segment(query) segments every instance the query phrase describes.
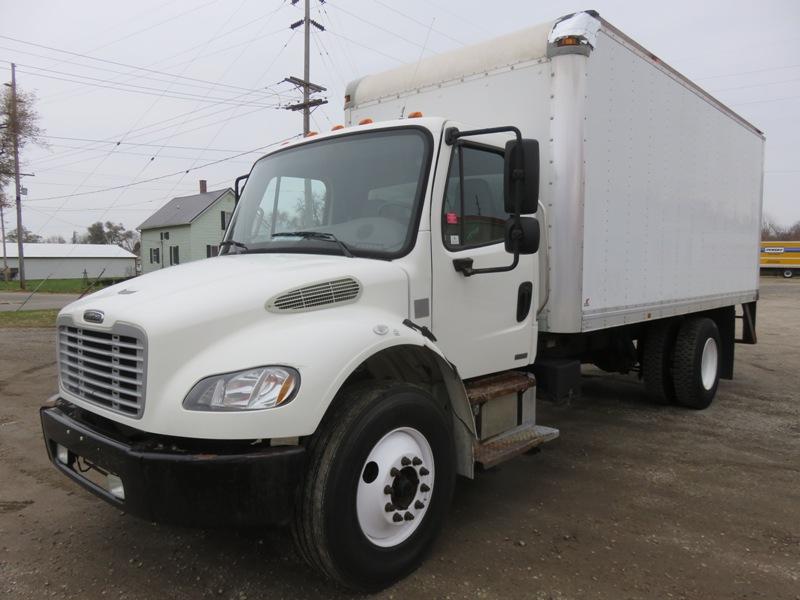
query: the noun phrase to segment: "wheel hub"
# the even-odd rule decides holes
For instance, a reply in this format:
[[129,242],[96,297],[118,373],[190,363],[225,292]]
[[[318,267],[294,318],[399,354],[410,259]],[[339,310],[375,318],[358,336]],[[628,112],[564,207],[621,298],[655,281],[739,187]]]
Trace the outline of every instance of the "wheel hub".
[[704,389],[708,391],[712,389],[717,378],[718,366],[718,350],[716,342],[714,338],[709,337],[706,341],[704,345],[701,357],[701,379]]
[[410,506],[417,494],[419,483],[419,476],[415,468],[409,466],[403,468],[395,478],[392,484],[391,503],[399,510],[404,510]]
[[395,546],[409,537],[416,529],[426,513],[431,499],[434,480],[434,463],[432,451],[428,442],[420,432],[411,428],[398,428],[388,433],[376,443],[365,461],[359,480],[356,499],[358,521],[364,535],[374,544],[384,547]]

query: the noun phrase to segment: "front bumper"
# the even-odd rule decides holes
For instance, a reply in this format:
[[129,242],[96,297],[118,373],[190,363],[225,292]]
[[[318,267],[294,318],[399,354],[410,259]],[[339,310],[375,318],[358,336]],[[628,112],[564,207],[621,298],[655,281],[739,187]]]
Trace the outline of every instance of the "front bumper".
[[[54,406],[41,408],[40,414],[45,442],[50,459],[57,469],[83,487],[121,510],[151,521],[182,525],[199,526],[284,524],[290,519],[296,490],[301,480],[305,462],[305,449],[301,446],[269,446],[262,442],[217,442],[157,436],[125,427],[61,401]],[[108,474],[120,478],[124,489],[124,498],[103,483]]]

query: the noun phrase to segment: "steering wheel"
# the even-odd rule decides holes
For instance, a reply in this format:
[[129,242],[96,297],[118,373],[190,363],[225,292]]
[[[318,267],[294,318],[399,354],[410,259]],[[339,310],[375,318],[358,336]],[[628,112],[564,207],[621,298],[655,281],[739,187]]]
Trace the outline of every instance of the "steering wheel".
[[[412,208],[404,203],[396,202],[386,202],[378,209],[378,216],[396,221],[405,224],[410,221],[412,214]],[[399,211],[392,214],[383,214],[388,209]]]

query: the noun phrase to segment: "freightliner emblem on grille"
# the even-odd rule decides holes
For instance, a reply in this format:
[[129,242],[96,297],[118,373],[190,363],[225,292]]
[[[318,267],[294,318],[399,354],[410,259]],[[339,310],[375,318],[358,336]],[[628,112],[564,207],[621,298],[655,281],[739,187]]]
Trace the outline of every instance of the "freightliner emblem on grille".
[[95,323],[102,323],[104,319],[104,312],[97,310],[86,310],[83,315],[84,320],[88,322]]

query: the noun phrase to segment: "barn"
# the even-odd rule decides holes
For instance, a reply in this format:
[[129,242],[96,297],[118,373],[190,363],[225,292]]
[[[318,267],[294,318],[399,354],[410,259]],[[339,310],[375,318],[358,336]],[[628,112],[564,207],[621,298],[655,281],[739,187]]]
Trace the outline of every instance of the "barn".
[[[47,243],[24,243],[23,247],[26,279],[30,280],[43,279],[77,279],[86,277],[91,280],[98,278],[118,278],[131,277],[136,274],[136,255],[118,246],[109,244],[69,244]],[[18,268],[18,248],[15,242],[5,242],[5,259],[9,268],[16,272]],[[4,267],[0,262],[0,270]]]

